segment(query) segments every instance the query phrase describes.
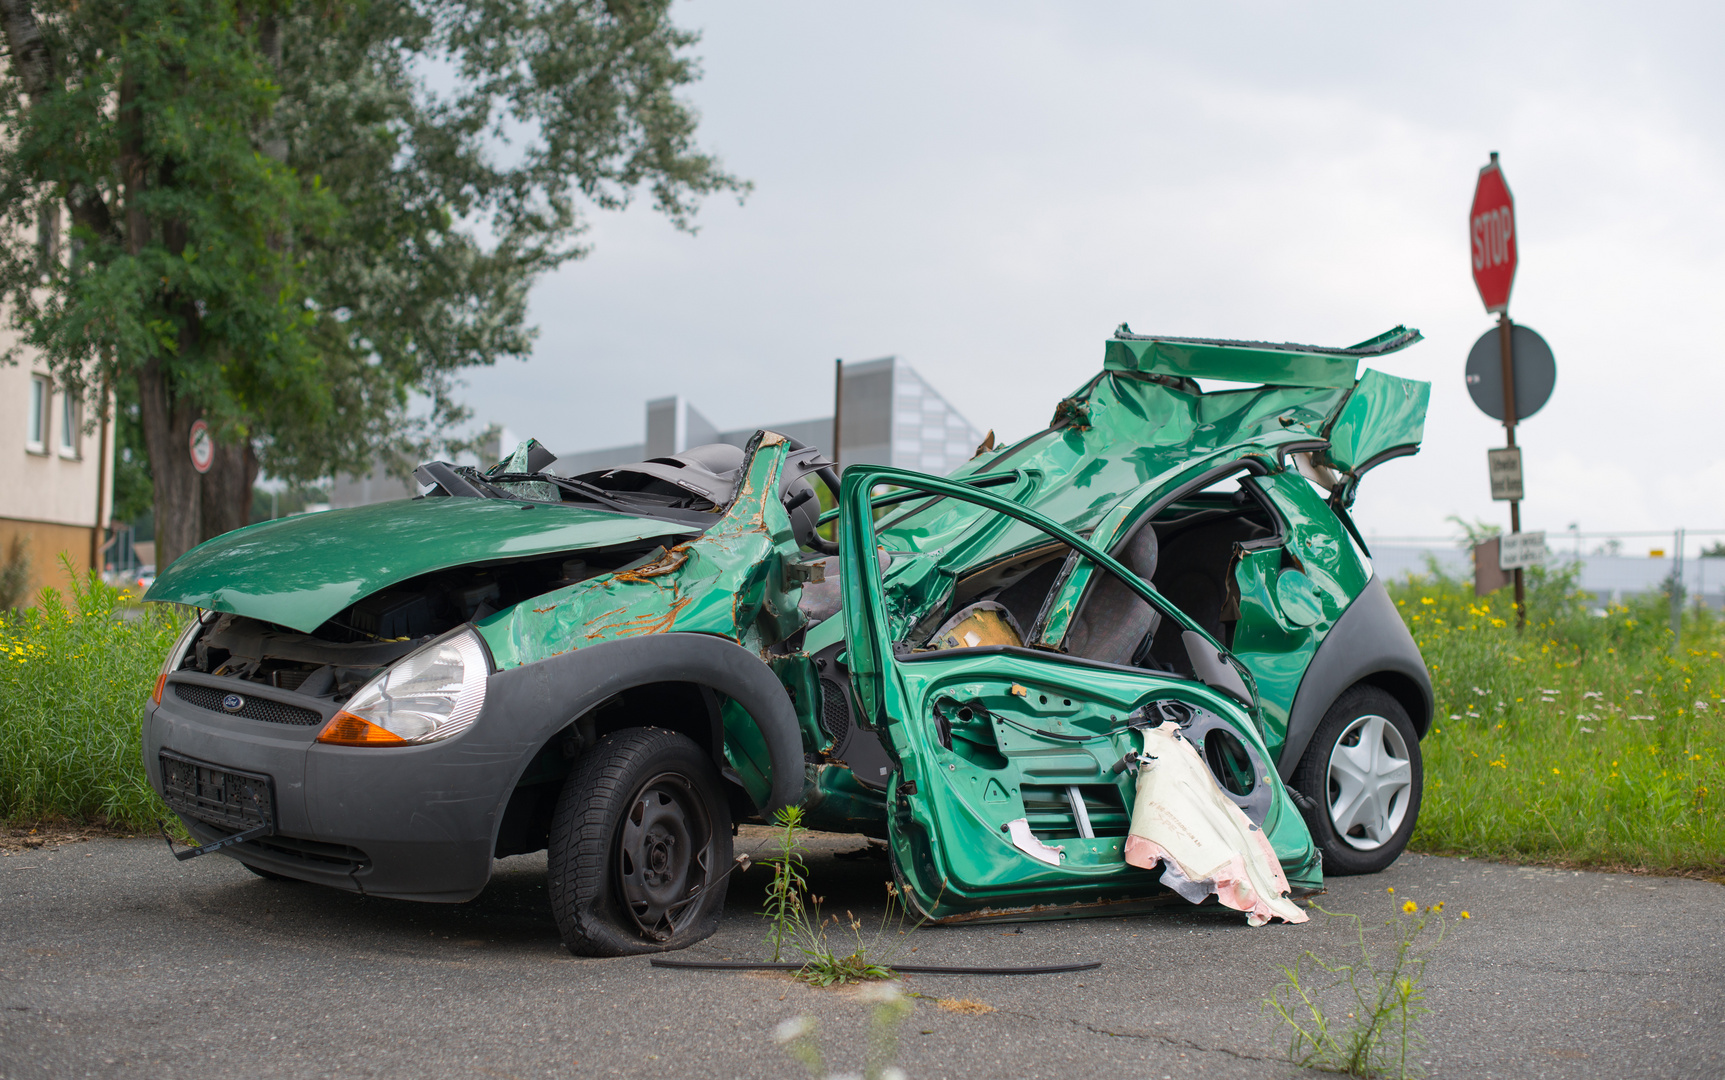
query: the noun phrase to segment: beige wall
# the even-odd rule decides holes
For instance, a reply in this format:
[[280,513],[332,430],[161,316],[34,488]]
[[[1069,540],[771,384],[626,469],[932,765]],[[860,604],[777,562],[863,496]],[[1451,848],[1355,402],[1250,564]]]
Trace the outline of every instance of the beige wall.
[[0,516],[0,561],[8,557],[13,536],[22,536],[31,566],[31,581],[22,603],[25,607],[33,605],[36,596],[44,586],[51,586],[61,591],[63,596],[70,596],[70,581],[58,557],[63,551],[71,560],[75,572],[81,575],[89,568],[92,527],[12,520]]
[[[63,573],[56,564],[58,554],[65,550],[81,570],[89,566],[92,531],[112,515],[114,425],[108,424],[104,441],[101,426],[78,422],[97,419],[95,397],[73,410],[70,446],[64,445],[65,395],[57,387],[48,387],[46,419],[39,444],[32,445],[32,381],[47,372],[39,365],[26,362],[0,365],[0,559],[5,559],[12,534],[26,536],[35,570],[35,588],[51,583],[64,587]],[[10,344],[11,332],[0,332],[0,346]]]

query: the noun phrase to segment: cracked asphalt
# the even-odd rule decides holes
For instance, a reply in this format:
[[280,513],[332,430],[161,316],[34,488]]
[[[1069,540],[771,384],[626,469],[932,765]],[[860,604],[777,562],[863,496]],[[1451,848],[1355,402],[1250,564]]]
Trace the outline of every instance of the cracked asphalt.
[[[308,885],[263,881],[220,855],[177,864],[156,840],[94,840],[0,858],[0,1077],[285,1077],[803,1077],[771,1038],[776,1024],[797,1015],[817,1017],[829,1069],[860,1072],[870,1008],[852,989],[814,990],[779,974],[653,970],[645,958],[575,959],[562,950],[545,904],[543,855],[501,860],[490,888],[468,905],[440,906],[361,898]],[[1458,859],[1408,856],[1380,876],[1333,879],[1324,906],[1371,916],[1375,928],[1406,898],[1470,911],[1429,964],[1426,1070],[1433,1077],[1725,1077],[1725,889],[1710,882],[1523,868]],[[1311,924],[1248,929],[1239,915],[1189,909],[1135,917],[920,930],[902,947],[901,963],[1016,964],[1102,959],[1100,971],[1037,977],[909,977],[903,985],[922,996],[903,1028],[898,1062],[914,1080],[967,1077],[1289,1077],[1305,1075],[1278,1056],[1285,1042],[1259,1008],[1285,964],[1306,947],[1339,960],[1352,944],[1352,930],[1315,914]],[[871,928],[882,908],[885,863],[836,857],[861,845],[859,837],[817,837],[810,876],[829,913],[851,909]],[[735,879],[721,933],[683,956],[761,958],[761,867]],[[956,1012],[936,1000],[982,1002]],[[746,829],[739,852],[759,844]]]

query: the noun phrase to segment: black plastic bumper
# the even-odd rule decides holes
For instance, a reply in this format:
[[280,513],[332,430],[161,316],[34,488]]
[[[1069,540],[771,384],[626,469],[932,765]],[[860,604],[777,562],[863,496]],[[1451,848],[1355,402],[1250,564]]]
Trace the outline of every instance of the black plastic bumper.
[[[165,748],[205,763],[269,775],[275,783],[275,836],[228,847],[221,852],[260,869],[365,894],[437,902],[459,902],[475,896],[489,880],[496,824],[518,777],[534,750],[461,739],[415,747],[356,749],[315,743],[319,726],[287,726],[229,716],[176,700],[171,685],[161,705],[148,704],[143,729],[143,755],[152,786],[162,791],[159,752]],[[180,815],[199,844],[227,836],[229,830]],[[478,723],[497,731],[511,726],[504,717],[482,714]]]
[[[341,747],[314,742],[321,723],[283,723],[235,715],[183,701],[175,688],[180,682],[231,689],[233,684],[200,675],[172,675],[161,705],[148,704],[143,727],[143,755],[151,783],[161,793],[159,754],[165,748],[202,763],[268,776],[273,782],[276,835],[220,850],[256,868],[371,895],[439,902],[459,902],[475,896],[489,880],[499,826],[515,787],[540,749],[589,709],[632,687],[661,681],[706,686],[740,704],[755,722],[771,757],[771,785],[763,811],[794,802],[803,796],[804,759],[795,710],[782,685],[757,655],[724,638],[696,633],[671,633],[601,643],[488,676],[485,706],[471,728],[445,741],[406,747]],[[284,691],[246,687],[243,697],[316,712],[326,720],[335,707]],[[207,844],[228,832],[182,816],[194,837]],[[717,756],[722,735],[715,717],[709,747]]]

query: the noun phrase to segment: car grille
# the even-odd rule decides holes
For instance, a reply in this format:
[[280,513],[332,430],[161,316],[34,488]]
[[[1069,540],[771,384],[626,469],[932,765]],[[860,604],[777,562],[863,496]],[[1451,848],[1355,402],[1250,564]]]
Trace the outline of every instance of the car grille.
[[[248,719],[280,724],[309,726],[321,723],[325,717],[317,710],[291,705],[268,699],[197,684],[177,683],[174,691],[178,698],[200,708]],[[231,710],[224,707],[223,700],[231,695],[240,697],[244,703],[237,709]]]
[[820,683],[822,691],[821,726],[833,740],[835,747],[843,744],[850,728],[850,707],[845,688],[833,680],[822,679]]

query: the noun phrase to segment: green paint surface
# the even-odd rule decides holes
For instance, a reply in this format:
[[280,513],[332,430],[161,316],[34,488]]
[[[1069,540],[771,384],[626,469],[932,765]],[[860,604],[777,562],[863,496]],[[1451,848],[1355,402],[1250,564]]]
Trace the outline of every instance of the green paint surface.
[[309,633],[356,600],[409,578],[450,567],[584,549],[688,531],[688,526],[571,506],[464,498],[432,498],[394,501],[264,522],[219,536],[186,553],[163,572],[144,598],[254,617]]

